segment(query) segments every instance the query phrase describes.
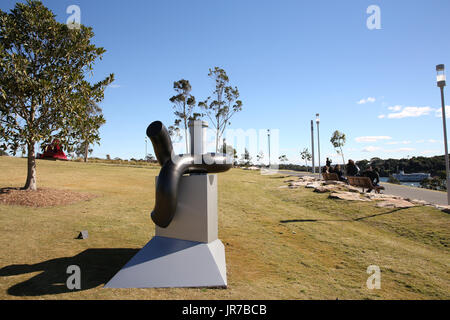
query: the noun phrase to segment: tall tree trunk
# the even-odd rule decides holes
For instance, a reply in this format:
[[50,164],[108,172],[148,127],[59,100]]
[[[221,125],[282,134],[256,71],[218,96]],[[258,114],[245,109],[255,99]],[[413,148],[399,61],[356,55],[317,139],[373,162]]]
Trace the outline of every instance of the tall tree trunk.
[[340,147],[342,159],[343,159],[343,164],[345,167],[345,162],[344,155],[342,149],[342,147]]
[[216,129],[216,151],[214,152],[218,153],[219,151],[219,144],[218,146],[219,140],[219,136],[220,124],[218,119],[217,118]]
[[185,137],[186,153],[187,154],[191,153],[189,151],[188,142],[188,138],[187,121],[185,117],[184,119],[184,123]]
[[84,156],[84,162],[87,162],[88,154],[88,149],[89,145],[87,141],[85,141],[85,145]]
[[219,149],[218,151],[219,147],[218,144],[219,138],[219,134],[217,129],[216,134],[216,151],[214,152],[218,153]]
[[28,190],[33,190],[33,191],[37,190],[36,173],[35,149],[34,142],[30,142],[32,143],[28,143],[28,155],[27,172],[27,176],[26,183],[23,189]]

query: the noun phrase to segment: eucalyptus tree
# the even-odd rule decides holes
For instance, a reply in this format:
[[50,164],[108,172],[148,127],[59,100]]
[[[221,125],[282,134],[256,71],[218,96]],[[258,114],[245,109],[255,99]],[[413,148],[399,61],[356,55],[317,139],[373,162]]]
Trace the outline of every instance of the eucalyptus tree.
[[342,148],[345,144],[346,142],[346,138],[345,134],[337,130],[333,132],[333,134],[330,140],[330,141],[335,149],[339,148],[339,150],[336,150],[338,154],[342,155],[343,163],[345,165],[344,153],[343,152]]
[[257,154],[257,161],[260,162],[261,162],[262,159],[264,159],[264,153],[265,152],[261,151]]
[[287,162],[288,160],[287,156],[285,155],[280,155],[282,156],[278,156],[280,157],[278,158],[280,162]]
[[184,134],[185,137],[186,153],[189,153],[187,128],[188,126],[188,120],[193,120],[197,119],[201,114],[193,112],[196,105],[196,101],[194,96],[191,93],[192,88],[188,80],[182,79],[173,83],[173,87],[177,94],[168,99],[174,104],[173,107],[176,118],[174,125],[169,127],[169,134],[175,136],[179,136],[180,132],[179,128],[181,124],[183,124]]
[[17,3],[9,14],[0,10],[0,146],[4,149],[8,149],[14,154],[23,146],[27,146],[27,176],[24,189],[37,190],[36,173],[35,144],[40,141],[49,141],[57,137],[69,153],[71,152],[86,116],[88,107],[87,100],[97,103],[103,99],[105,89],[114,79],[113,73],[93,85],[84,79],[88,74],[92,74],[94,62],[105,54],[105,49],[91,44],[91,39],[94,35],[92,28],[81,25],[77,28],[70,28],[65,24],[57,22],[54,14],[39,1],[29,0],[25,3]]
[[100,140],[99,129],[106,121],[102,113],[102,109],[96,103],[92,101],[88,101],[85,109],[85,113],[80,115],[80,124],[77,129],[78,133],[78,143],[76,147],[76,153],[83,156],[84,162],[88,161],[87,160],[88,154],[94,150],[89,146],[95,143],[99,144]]
[[249,152],[247,148],[245,148],[244,152],[241,156],[241,163],[244,165],[251,165],[251,161],[252,157],[251,157]]
[[238,99],[240,95],[237,87],[233,87],[229,85],[229,78],[224,69],[217,67],[213,69],[209,69],[209,77],[215,81],[215,88],[213,92],[213,98],[209,97],[206,100],[199,102],[198,106],[205,111],[205,114],[214,126],[216,133],[215,141],[217,153],[219,149],[219,142],[227,126],[231,124],[230,120],[234,114],[242,110],[242,101]]
[[312,155],[309,151],[308,148],[304,148],[304,150],[300,153],[301,157],[305,162],[306,168],[307,166],[307,162],[312,160]]

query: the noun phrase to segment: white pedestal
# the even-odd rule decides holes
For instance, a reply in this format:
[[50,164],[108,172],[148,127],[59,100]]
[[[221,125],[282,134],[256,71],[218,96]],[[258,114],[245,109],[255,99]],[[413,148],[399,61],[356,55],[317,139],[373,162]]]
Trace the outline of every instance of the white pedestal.
[[217,198],[217,175],[194,175],[182,177],[180,183],[177,210],[173,220],[167,228],[155,227],[155,236],[104,286],[108,288],[147,288],[170,287],[226,287],[227,283],[225,253],[225,249],[218,237]]
[[217,174],[208,175],[202,174],[198,175],[184,176],[180,179],[177,209],[173,219],[167,228],[162,228],[155,225],[155,235],[160,236],[184,240],[202,242],[208,243],[218,239],[217,191]]

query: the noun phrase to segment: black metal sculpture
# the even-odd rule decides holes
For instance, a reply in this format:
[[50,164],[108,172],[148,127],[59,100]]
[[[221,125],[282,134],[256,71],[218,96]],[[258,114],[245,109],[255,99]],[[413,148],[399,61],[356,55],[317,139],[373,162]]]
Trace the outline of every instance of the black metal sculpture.
[[193,154],[186,154],[175,157],[173,153],[173,148],[171,140],[166,127],[159,121],[154,121],[148,127],[146,131],[147,136],[151,139],[157,160],[162,167],[156,185],[156,196],[155,207],[151,215],[153,222],[160,227],[166,228],[172,220],[176,212],[178,195],[178,187],[180,179],[183,174],[194,173],[215,173],[227,171],[232,167],[232,160],[223,154],[208,153],[201,156],[199,162],[197,157]]

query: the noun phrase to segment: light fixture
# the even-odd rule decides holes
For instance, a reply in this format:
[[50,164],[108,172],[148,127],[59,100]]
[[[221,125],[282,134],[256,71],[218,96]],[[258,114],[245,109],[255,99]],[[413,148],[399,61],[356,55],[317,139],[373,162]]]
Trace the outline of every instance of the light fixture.
[[440,64],[436,66],[437,78],[437,86],[440,87],[446,86],[445,65],[444,67],[444,64]]

